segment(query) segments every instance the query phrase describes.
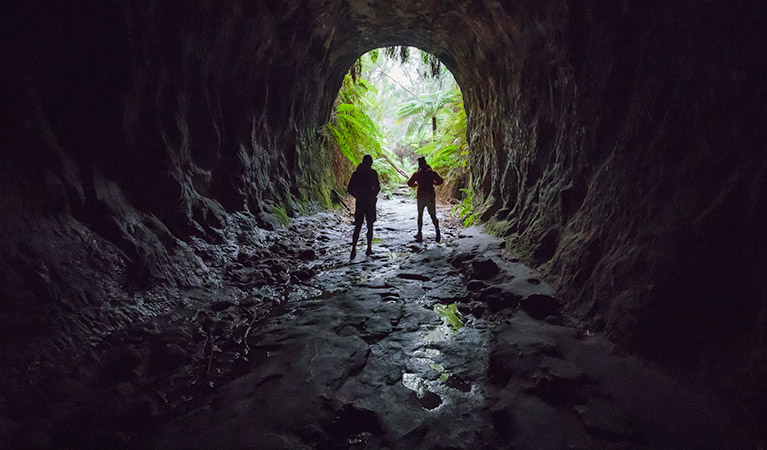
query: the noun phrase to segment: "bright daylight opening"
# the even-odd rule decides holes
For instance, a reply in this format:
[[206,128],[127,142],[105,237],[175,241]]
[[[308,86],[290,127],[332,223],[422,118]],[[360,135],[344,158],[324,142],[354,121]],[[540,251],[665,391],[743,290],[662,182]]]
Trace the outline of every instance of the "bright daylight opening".
[[374,158],[374,168],[380,175],[383,194],[387,196],[402,187],[417,168],[417,158],[424,157],[429,165],[444,178],[445,183],[436,190],[440,201],[455,203],[454,212],[469,222],[472,196],[470,190],[466,133],[466,118],[461,91],[449,70],[433,55],[413,47],[389,47],[370,51],[358,59],[345,77],[327,128],[331,149],[339,152],[352,166],[357,166],[366,153]]

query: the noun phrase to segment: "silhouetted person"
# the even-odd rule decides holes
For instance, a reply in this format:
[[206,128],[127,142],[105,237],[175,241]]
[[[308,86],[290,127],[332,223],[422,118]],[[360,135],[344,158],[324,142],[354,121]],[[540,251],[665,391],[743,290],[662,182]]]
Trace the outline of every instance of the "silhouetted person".
[[426,162],[425,157],[420,157],[418,160],[419,169],[410,177],[407,184],[411,187],[417,187],[418,231],[416,238],[418,242],[422,241],[422,233],[423,217],[424,207],[428,210],[436,231],[436,240],[438,243],[441,239],[439,226],[439,222],[436,215],[436,195],[434,186],[443,184],[443,179],[435,172],[431,168]]
[[373,224],[376,219],[376,209],[377,195],[380,190],[380,186],[377,172],[372,169],[373,160],[370,155],[365,155],[361,163],[351,177],[347,190],[356,200],[353,240],[350,259],[354,259],[356,255],[356,247],[363,221],[367,222],[367,246],[366,255],[372,254]]

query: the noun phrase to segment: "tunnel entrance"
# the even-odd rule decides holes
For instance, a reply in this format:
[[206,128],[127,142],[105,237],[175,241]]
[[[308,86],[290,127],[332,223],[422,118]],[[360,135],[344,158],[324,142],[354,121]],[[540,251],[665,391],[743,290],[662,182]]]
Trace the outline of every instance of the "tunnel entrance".
[[[459,81],[468,116],[468,181],[454,185],[488,230],[502,237],[500,260],[529,263],[542,277],[514,276],[524,290],[550,283],[562,308],[578,322],[571,330],[537,309],[535,326],[501,321],[488,341],[495,346],[493,370],[458,374],[473,381],[492,374],[489,384],[519,395],[487,404],[485,424],[511,444],[429,442],[429,434],[444,436],[439,428],[409,427],[415,420],[372,419],[351,378],[361,374],[387,383],[384,390],[417,407],[398,370],[366,372],[363,363],[391,333],[365,318],[377,307],[396,333],[418,333],[421,318],[435,320],[434,311],[416,305],[427,282],[436,302],[446,298],[444,277],[419,282],[439,257],[445,270],[465,269],[471,276],[453,278],[470,313],[516,311],[526,302],[487,282],[495,268],[471,248],[475,261],[412,249],[412,219],[392,213],[380,236],[389,249],[356,266],[372,270],[413,257],[412,268],[387,266],[394,284],[372,279],[361,302],[353,279],[336,299],[351,305],[340,329],[313,334],[302,331],[323,311],[331,324],[338,316],[320,293],[294,335],[304,338],[310,362],[317,354],[315,342],[346,350],[349,364],[328,362],[325,385],[340,388],[331,412],[361,423],[349,428],[362,433],[386,429],[405,434],[386,441],[388,448],[527,448],[525,430],[555,430],[548,422],[524,422],[548,415],[579,437],[566,443],[577,448],[757,448],[704,439],[678,444],[677,431],[711,428],[664,419],[687,418],[688,411],[668,408],[686,403],[624,377],[657,418],[675,428],[664,439],[641,416],[627,424],[623,409],[603,402],[622,398],[636,410],[617,379],[574,368],[567,352],[603,330],[620,345],[612,356],[636,352],[681,373],[682,384],[699,380],[733,402],[713,402],[725,426],[745,426],[763,437],[767,411],[767,242],[763,231],[767,206],[767,158],[764,149],[764,8],[760,2],[707,2],[693,9],[685,2],[641,2],[456,0],[448,2],[293,1],[147,2],[94,2],[76,7],[41,1],[17,2],[9,9],[3,73],[3,149],[0,156],[0,330],[0,448],[139,448],[127,441],[145,430],[156,430],[167,411],[189,412],[189,391],[257,369],[264,377],[250,380],[282,398],[305,382],[289,383],[292,346],[279,364],[259,364],[292,341],[270,336],[262,321],[289,295],[314,292],[315,278],[347,275],[349,218],[301,217],[333,203],[332,187],[342,184],[367,148],[350,160],[335,142],[338,160],[330,159],[331,131],[326,127],[345,75],[359,56],[374,47],[408,43],[435,54]],[[344,436],[350,442],[327,442],[311,420],[302,423],[286,408],[285,423],[301,424],[289,438],[271,433],[283,426],[263,427],[271,440],[260,448],[359,448],[362,437]],[[443,119],[427,116],[420,137],[408,150],[451,148],[435,144]],[[461,366],[435,361],[409,373],[432,382]],[[298,412],[328,410],[326,391],[306,391]],[[388,155],[397,151],[379,142],[378,169],[384,175]],[[236,429],[206,429],[206,437],[235,436]],[[567,340],[559,349],[544,335],[553,331]],[[468,236],[460,231],[438,243],[445,247]],[[156,388],[157,376],[164,376],[173,397]],[[513,334],[527,330],[542,332],[535,340]],[[552,441],[530,448],[564,448],[564,443]],[[651,382],[630,366],[622,372]],[[548,297],[535,297],[545,307],[556,303]],[[432,163],[442,155],[426,152]]]
[[406,181],[417,168],[417,158],[424,157],[434,170],[443,175],[445,182],[438,190],[438,195],[442,200],[458,204],[456,212],[468,215],[470,211],[471,192],[468,180],[469,166],[466,133],[466,117],[461,90],[451,72],[434,55],[414,47],[395,46],[376,49],[365,53],[354,63],[345,77],[325,131],[328,138],[328,150],[337,154],[334,170],[339,187],[348,183],[350,173],[366,153],[373,156],[375,168],[381,177],[384,195],[389,195]]

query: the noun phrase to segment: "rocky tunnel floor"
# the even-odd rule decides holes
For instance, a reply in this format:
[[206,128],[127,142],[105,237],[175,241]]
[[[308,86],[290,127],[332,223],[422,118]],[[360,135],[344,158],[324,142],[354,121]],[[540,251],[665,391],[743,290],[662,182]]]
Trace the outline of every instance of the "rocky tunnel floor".
[[60,372],[30,396],[13,400],[5,409],[14,416],[0,418],[0,448],[7,449],[369,449],[694,449],[757,448],[727,423],[720,402],[690,391],[648,362],[620,354],[607,338],[584,329],[562,314],[549,286],[494,239],[476,228],[463,229],[446,219],[448,208],[441,208],[444,242],[434,243],[434,229],[426,219],[423,243],[414,242],[415,202],[401,195],[380,202],[372,255],[349,260],[351,219],[339,212],[326,212],[297,219],[270,247],[296,255],[293,260],[266,260],[265,254],[243,253],[223,268],[225,282],[217,288],[189,290],[178,309],[141,324],[111,333],[94,349],[88,363]]

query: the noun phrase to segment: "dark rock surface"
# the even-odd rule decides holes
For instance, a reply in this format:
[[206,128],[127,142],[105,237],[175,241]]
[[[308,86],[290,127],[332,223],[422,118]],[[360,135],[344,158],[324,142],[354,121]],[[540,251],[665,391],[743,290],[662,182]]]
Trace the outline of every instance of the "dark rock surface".
[[[499,240],[469,228],[457,239],[458,229],[441,208],[444,243],[413,243],[416,207],[396,200],[381,200],[373,256],[348,260],[351,219],[330,212],[295,220],[288,235],[272,232],[272,251],[284,251],[283,245],[312,230],[329,237],[310,267],[316,274],[310,281],[266,285],[242,292],[239,279],[186,294],[205,301],[183,303],[171,312],[106,335],[83,361],[73,361],[19,395],[4,395],[0,415],[0,449],[245,449],[465,449],[488,448],[552,449],[569,448],[609,449],[748,448],[750,438],[739,428],[723,421],[723,411],[707,410],[705,400],[644,360],[611,354],[613,346],[605,336],[582,332],[574,326],[554,326],[508,307],[474,317],[438,313],[482,294],[468,292],[460,274],[448,261],[467,256],[498,261],[498,282],[509,294],[527,298],[551,292],[548,284],[510,283],[511,274],[537,276],[529,267],[501,258]],[[241,255],[259,251],[243,246],[229,254],[237,264],[260,260]],[[302,258],[283,256],[281,263],[289,273],[307,263]]]
[[[187,303],[209,301],[185,296],[231,284],[241,291],[221,300],[236,302],[257,288],[315,277],[312,269],[290,266],[296,256],[267,246],[262,230],[280,230],[281,221],[331,202],[331,188],[342,184],[349,168],[337,154],[324,151],[322,130],[344,75],[357,56],[375,47],[408,44],[433,52],[452,70],[463,91],[468,115],[471,169],[479,217],[506,238],[506,248],[547,276],[566,312],[609,334],[626,346],[717,385],[748,405],[740,420],[762,427],[767,399],[767,293],[763,274],[767,271],[765,113],[764,7],[761,1],[723,2],[566,0],[477,0],[368,2],[363,0],[197,1],[187,4],[149,0],[77,3],[35,0],[8,2],[2,17],[0,144],[0,378],[33,379],[56,368],[46,361],[88,348],[114,331],[167,313]],[[475,303],[471,314],[496,313],[517,307],[493,290],[490,301]],[[539,276],[506,280],[522,299],[544,284]],[[235,259],[240,244],[254,248],[246,259]],[[254,250],[269,248],[270,260]]]

